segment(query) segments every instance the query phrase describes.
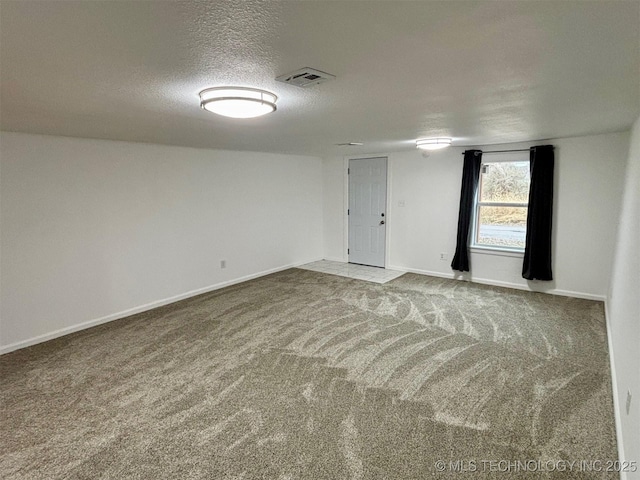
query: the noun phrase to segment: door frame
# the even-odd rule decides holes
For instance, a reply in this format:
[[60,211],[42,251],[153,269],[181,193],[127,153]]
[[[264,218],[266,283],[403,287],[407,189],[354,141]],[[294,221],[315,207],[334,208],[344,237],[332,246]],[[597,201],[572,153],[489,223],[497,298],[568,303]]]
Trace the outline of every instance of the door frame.
[[[349,177],[348,172],[349,164],[349,160],[376,158],[387,158],[386,169],[386,203],[385,221],[386,225],[384,266],[385,270],[390,264],[390,245],[392,220],[391,201],[390,201],[392,193],[391,188],[391,181],[392,169],[390,168],[391,162],[390,154],[382,153],[380,154],[374,154],[352,155],[343,157],[343,261],[348,264],[349,232],[349,220],[347,212],[349,208]],[[380,267],[371,267],[375,269]]]

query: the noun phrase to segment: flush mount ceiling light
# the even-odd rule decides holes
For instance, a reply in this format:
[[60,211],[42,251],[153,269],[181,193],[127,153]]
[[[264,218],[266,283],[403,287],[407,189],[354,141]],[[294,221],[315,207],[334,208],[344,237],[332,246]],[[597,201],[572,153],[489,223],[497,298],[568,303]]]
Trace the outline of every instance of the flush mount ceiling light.
[[416,140],[416,144],[417,148],[425,150],[436,150],[440,149],[445,148],[451,145],[452,141],[450,138],[432,138],[428,139],[420,139]]
[[267,114],[275,111],[276,107],[277,95],[263,90],[244,87],[215,87],[206,89],[200,92],[200,106],[207,111],[221,115],[234,118],[252,118]]

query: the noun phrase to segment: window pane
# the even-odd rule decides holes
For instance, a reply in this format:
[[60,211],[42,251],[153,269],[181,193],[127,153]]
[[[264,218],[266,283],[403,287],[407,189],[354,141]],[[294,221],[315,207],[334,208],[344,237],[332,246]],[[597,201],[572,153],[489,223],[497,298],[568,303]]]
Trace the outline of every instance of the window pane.
[[529,162],[497,162],[495,163],[484,163],[482,170],[480,182],[480,200],[487,202],[510,202],[527,203],[529,190],[530,179]]
[[476,244],[480,245],[504,247],[521,248],[525,247],[527,207],[495,207],[479,206],[479,215],[476,233]]

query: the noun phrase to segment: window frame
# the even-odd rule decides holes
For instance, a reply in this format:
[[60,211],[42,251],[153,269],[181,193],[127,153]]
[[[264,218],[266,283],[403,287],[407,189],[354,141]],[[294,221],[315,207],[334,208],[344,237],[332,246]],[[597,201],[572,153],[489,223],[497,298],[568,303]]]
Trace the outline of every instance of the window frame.
[[[482,253],[507,256],[523,257],[525,248],[505,246],[497,246],[481,244],[476,243],[478,231],[478,226],[480,207],[484,206],[489,207],[526,207],[528,212],[529,202],[484,202],[480,201],[480,196],[482,184],[482,169],[486,164],[503,163],[525,163],[530,166],[530,160],[528,154],[525,156],[518,152],[500,158],[488,160],[482,159],[477,188],[474,196],[474,200],[472,217],[471,240],[469,244],[470,250],[475,253]],[[525,228],[525,238],[526,236],[526,226]]]

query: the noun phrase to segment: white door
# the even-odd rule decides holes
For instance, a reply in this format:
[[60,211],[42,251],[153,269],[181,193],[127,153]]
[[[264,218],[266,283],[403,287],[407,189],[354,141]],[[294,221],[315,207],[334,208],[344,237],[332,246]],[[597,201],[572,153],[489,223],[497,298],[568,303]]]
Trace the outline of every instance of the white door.
[[349,243],[348,258],[350,263],[354,263],[379,267],[385,267],[386,210],[387,158],[370,158],[366,159],[349,159],[349,206],[348,213]]

